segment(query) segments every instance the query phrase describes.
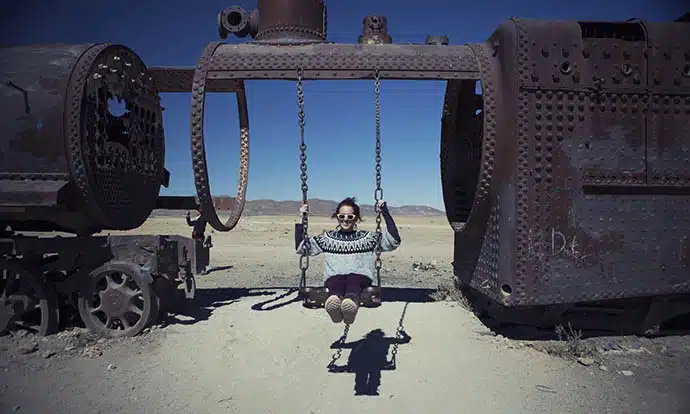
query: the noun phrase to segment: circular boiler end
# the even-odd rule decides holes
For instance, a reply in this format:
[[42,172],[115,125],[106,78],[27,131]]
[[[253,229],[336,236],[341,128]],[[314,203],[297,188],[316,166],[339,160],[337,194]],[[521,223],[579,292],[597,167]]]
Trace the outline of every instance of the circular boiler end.
[[481,89],[479,80],[454,80],[447,83],[442,120],[441,157],[441,176],[444,202],[447,218],[452,225],[462,228],[461,224],[467,222],[472,211],[478,186],[481,167],[483,140],[483,100],[481,94],[476,93]]
[[479,80],[465,80],[449,81],[446,94],[442,124],[441,154],[442,184],[447,217],[454,228],[462,226],[462,231],[473,238],[482,238],[485,232],[492,206],[490,200],[490,187],[493,179],[496,160],[496,127],[499,114],[500,68],[498,61],[492,57],[491,45],[486,44],[467,44],[478,63]]
[[[501,91],[499,62],[492,57],[491,45],[486,44],[467,44],[478,64],[480,84],[475,80],[450,81],[447,88],[442,125],[441,154],[442,184],[447,217],[455,232],[455,242],[453,266],[453,273],[460,283],[480,289],[484,278],[476,272],[481,263],[495,264],[495,255],[483,262],[479,262],[483,246],[496,247],[493,239],[498,230],[496,211],[491,189],[496,158],[496,133],[498,100],[501,96],[496,92]],[[484,244],[488,233],[492,238],[488,245]]]
[[164,171],[164,156],[165,152],[162,113],[159,96],[143,61],[130,49],[121,45],[100,44],[90,48],[81,56],[71,76],[66,104],[66,137],[72,175],[87,206],[89,215],[100,223],[104,229],[127,230],[141,226],[155,207]]

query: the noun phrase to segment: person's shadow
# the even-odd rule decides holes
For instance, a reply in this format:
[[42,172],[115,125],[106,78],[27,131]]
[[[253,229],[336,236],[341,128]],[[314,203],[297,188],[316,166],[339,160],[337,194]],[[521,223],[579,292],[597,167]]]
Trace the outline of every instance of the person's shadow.
[[[386,370],[396,370],[397,345],[409,343],[411,338],[404,330],[400,329],[398,337],[385,337],[385,333],[380,329],[370,331],[363,339],[351,342],[343,342],[343,337],[332,344],[330,349],[352,349],[346,366],[331,365],[328,369],[332,372],[355,372],[355,395],[379,395],[378,389],[381,383],[381,371]],[[386,359],[391,345],[393,345],[393,352],[391,360]]]

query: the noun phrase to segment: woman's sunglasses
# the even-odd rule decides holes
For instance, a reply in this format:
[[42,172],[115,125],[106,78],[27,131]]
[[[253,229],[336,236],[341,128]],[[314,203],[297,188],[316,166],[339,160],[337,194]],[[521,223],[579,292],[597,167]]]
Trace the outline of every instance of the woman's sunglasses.
[[355,216],[354,214],[338,214],[337,217],[340,220],[354,220]]

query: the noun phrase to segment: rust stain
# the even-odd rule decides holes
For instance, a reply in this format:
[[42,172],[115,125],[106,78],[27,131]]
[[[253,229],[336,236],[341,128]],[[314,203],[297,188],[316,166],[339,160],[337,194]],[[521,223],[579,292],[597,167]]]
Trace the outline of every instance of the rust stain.
[[64,86],[65,80],[61,78],[45,77],[39,77],[39,83],[43,89],[56,91],[56,93],[60,94],[62,93],[61,89],[65,87]]
[[537,279],[547,282],[549,277],[549,263],[552,258],[566,259],[572,262],[575,267],[595,267],[600,265],[602,257],[609,253],[620,251],[624,246],[623,236],[615,231],[605,231],[600,234],[591,234],[577,224],[574,209],[578,198],[582,197],[582,176],[561,147],[554,146],[551,151],[553,170],[548,176],[549,184],[541,183],[539,188],[535,189],[541,198],[540,205],[550,207],[541,212],[536,220],[537,224],[530,232],[529,239],[532,264]]

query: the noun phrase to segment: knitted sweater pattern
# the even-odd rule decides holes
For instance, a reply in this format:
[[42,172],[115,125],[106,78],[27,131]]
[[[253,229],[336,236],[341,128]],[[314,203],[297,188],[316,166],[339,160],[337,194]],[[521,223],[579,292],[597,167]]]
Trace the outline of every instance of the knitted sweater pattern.
[[[310,242],[309,256],[315,256],[323,253],[325,255],[324,264],[323,282],[325,283],[330,277],[338,275],[345,275],[353,273],[360,274],[373,281],[375,273],[374,258],[375,250],[377,246],[376,232],[361,230],[349,232],[330,230],[309,238]],[[381,242],[382,251],[389,252],[398,248],[400,244],[388,231],[382,231]],[[304,241],[298,245],[297,254],[304,252]]]

